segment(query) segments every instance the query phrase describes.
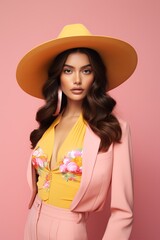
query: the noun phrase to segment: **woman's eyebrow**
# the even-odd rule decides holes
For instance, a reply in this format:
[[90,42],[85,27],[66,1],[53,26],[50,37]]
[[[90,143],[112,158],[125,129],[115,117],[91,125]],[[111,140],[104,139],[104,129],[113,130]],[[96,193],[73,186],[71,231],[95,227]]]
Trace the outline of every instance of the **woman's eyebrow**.
[[[74,66],[68,64],[64,64],[64,67],[67,67],[74,68]],[[91,64],[87,64],[83,66],[82,65],[81,70],[82,68],[91,67]]]

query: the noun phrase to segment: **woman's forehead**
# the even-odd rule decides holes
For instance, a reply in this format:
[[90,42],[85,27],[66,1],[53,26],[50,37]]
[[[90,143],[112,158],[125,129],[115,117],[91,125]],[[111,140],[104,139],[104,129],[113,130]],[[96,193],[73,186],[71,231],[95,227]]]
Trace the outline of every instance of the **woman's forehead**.
[[88,65],[90,64],[89,57],[88,58],[87,54],[79,52],[73,52],[75,53],[70,53],[67,58],[65,64],[72,66],[80,65],[85,66],[83,65]]

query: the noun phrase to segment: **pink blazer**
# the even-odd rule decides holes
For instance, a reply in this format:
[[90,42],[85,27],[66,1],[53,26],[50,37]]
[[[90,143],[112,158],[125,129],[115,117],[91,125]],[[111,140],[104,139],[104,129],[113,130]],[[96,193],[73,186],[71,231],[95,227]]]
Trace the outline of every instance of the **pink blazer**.
[[[100,142],[100,138],[94,134],[92,130],[88,126],[87,128],[85,137],[84,141],[83,156],[83,172],[80,187],[71,205],[70,211],[81,212],[89,212],[98,211],[102,210],[107,196],[108,191],[111,185],[111,215],[108,223],[102,240],[128,240],[130,235],[133,219],[133,193],[132,170],[131,154],[130,133],[129,127],[127,123],[119,119],[121,125],[122,131],[122,138],[120,144],[112,144],[107,152],[103,153],[98,153]],[[28,181],[31,189],[33,189],[33,182],[31,161],[29,161],[28,169],[27,174]]]

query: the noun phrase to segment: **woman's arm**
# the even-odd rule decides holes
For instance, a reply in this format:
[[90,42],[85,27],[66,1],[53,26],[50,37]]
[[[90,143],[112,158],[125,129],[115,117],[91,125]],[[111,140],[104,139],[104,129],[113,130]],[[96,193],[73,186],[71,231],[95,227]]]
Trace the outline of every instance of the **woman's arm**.
[[130,133],[129,126],[124,122],[121,127],[122,127],[122,135],[121,144],[114,144],[114,151],[113,167],[111,187],[111,215],[107,227],[106,231],[103,237],[103,240],[128,240],[131,232],[133,219],[133,187],[132,164],[132,155],[131,148]]

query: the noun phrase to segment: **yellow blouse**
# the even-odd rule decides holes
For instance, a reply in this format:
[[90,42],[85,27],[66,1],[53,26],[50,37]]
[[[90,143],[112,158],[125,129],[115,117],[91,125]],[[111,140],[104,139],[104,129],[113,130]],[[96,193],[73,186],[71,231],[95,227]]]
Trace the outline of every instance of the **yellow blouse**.
[[[58,117],[52,124],[47,132],[50,134],[50,138],[44,137],[48,134],[45,133],[42,138],[38,143],[36,148],[32,156],[32,162],[37,171],[38,175],[38,180],[37,184],[38,188],[38,195],[41,199],[47,203],[58,207],[65,208],[69,208],[79,188],[82,172],[82,166],[83,142],[86,129],[86,125],[83,118],[81,114],[78,119],[63,142],[59,150],[57,155],[57,159],[55,167],[51,171],[50,166],[51,157],[48,153],[49,146],[53,143],[52,148],[53,153],[54,141],[54,136],[55,134],[54,129],[56,125],[60,122],[61,116]],[[49,142],[49,145],[46,143]]]

